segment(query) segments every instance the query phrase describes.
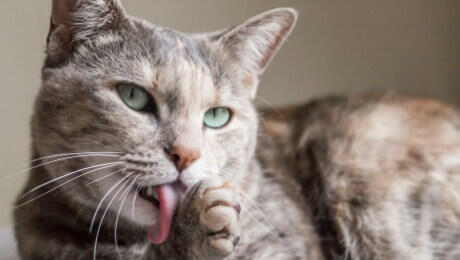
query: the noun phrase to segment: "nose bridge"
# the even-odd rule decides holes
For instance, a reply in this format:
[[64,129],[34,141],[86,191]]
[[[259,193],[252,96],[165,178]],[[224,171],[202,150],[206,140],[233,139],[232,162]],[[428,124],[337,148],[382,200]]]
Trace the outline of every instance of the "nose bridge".
[[178,124],[172,132],[173,137],[170,141],[168,152],[176,166],[179,171],[183,171],[187,168],[201,156],[201,126],[195,126],[189,120],[188,123]]
[[162,131],[167,138],[165,138],[165,150],[169,153],[171,160],[175,163],[178,170],[182,171],[188,167],[201,156],[202,134],[202,123],[201,108],[202,98],[200,94],[200,85],[196,77],[196,69],[189,67],[188,64],[184,64],[184,70],[181,74],[181,79],[178,83],[179,92],[175,92],[173,96],[179,102],[170,102],[175,104],[174,109],[171,108],[171,113],[168,119],[164,120],[164,126]]
[[193,129],[185,129],[176,133],[176,139],[174,142],[173,146],[183,146],[191,148],[189,149],[194,149],[198,150],[201,149],[201,132],[199,130]]
[[201,135],[201,125],[196,121],[197,116],[194,117],[196,118],[185,116],[183,112],[177,111],[173,114],[170,114],[166,120],[163,120],[161,127],[161,136],[163,136],[163,142],[165,146],[170,148],[177,143],[181,143],[188,144],[188,146],[200,146],[201,142]]

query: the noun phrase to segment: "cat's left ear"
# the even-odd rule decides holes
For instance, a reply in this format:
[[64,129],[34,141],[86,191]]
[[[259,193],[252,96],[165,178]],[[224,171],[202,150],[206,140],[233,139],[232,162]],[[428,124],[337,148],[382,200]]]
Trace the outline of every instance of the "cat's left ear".
[[259,78],[263,73],[276,53],[292,31],[296,23],[298,15],[296,10],[291,8],[278,8],[260,14],[248,20],[242,24],[214,37],[217,40],[220,47],[226,57],[226,61],[232,63],[238,71],[244,74],[241,82],[245,87],[249,89],[251,97],[254,98],[256,94]]

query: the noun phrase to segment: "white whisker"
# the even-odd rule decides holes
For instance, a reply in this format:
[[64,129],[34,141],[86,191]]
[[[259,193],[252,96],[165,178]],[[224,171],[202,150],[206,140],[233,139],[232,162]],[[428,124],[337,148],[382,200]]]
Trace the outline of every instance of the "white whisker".
[[[24,197],[33,192],[39,189],[52,183],[60,180],[78,173],[88,170],[100,167],[111,165],[117,165],[123,163],[121,162],[113,162],[109,163],[101,164],[97,165],[88,167],[71,172],[55,178],[40,185],[39,185],[32,189],[28,191],[19,197],[20,198]],[[97,171],[97,169],[89,172],[88,173],[92,172]]]
[[265,119],[262,115],[259,115],[259,117],[262,121],[262,122],[265,126],[265,127],[269,128],[269,125]]
[[[254,218],[260,225],[267,229],[270,233],[275,234],[274,230],[275,230],[274,226],[271,223],[271,222],[261,208],[257,206],[256,202],[255,202],[239,188],[238,190],[239,194],[243,197],[252,209],[259,213],[262,217],[265,223],[267,224],[263,225],[261,222]],[[223,176],[229,181],[235,185],[239,187],[241,186],[234,180],[232,180],[232,178],[226,174],[222,172],[221,171],[222,176]],[[249,210],[251,208],[248,208],[248,214],[252,215]]]
[[137,185],[136,191],[134,195],[134,197],[132,203],[132,218],[135,219],[135,208],[136,200],[140,191],[141,187],[140,185]]
[[109,194],[121,183],[126,179],[132,175],[133,173],[127,175],[121,179],[111,188],[108,191],[103,197],[98,205],[92,218],[91,224],[90,225],[89,232],[92,232],[95,222],[96,217],[99,210],[102,205],[102,204]]
[[122,163],[118,163],[118,164],[111,165],[96,169],[86,173],[84,173],[67,181],[44,193],[32,199],[20,204],[15,206],[15,208],[17,208],[21,207],[38,199],[52,192],[69,183],[79,178],[94,172],[102,170],[108,168],[114,167]]
[[47,159],[53,158],[66,156],[83,155],[119,155],[123,153],[119,152],[80,152],[78,153],[65,153],[50,155],[34,159],[29,161],[29,163],[31,163],[42,160]]
[[[122,194],[120,197],[121,198],[123,198],[129,191],[127,188]],[[134,177],[134,180],[137,180],[139,176],[138,175],[135,179]]]
[[220,173],[214,173],[216,174],[220,174],[229,179],[229,181],[232,180],[237,184],[237,182],[248,184],[250,184],[252,183],[246,180],[239,180],[237,181],[234,177],[229,174],[231,173],[226,173],[226,172],[222,170],[223,171],[218,172]]
[[90,182],[85,185],[90,185],[98,182],[102,180],[110,177],[127,169],[125,168],[122,169],[114,172],[113,172],[101,177]]
[[[129,178],[118,190],[114,195],[110,201],[109,201],[108,205],[103,213],[103,214],[101,217],[96,235],[94,244],[93,259],[96,260],[97,247],[98,239],[100,232],[104,219],[110,208],[117,196],[121,191],[130,181]],[[133,172],[122,179],[121,181],[125,180],[133,174]],[[121,182],[118,182],[114,187],[120,186]],[[112,188],[111,191],[113,188],[112,186]]]
[[[256,204],[256,203],[251,200],[247,195],[242,192],[240,187],[241,187],[237,182],[231,175],[231,173],[227,174],[225,171],[221,170],[219,173],[215,172],[213,173],[217,175],[221,174],[225,179],[226,179],[230,182],[239,187],[238,190],[239,194],[243,196],[250,205],[251,206],[260,214],[261,214],[267,224],[267,226],[264,225],[258,220],[250,213],[249,208],[247,211],[250,216],[260,225],[265,228],[272,234],[274,234],[275,229],[268,219],[265,214]],[[215,164],[216,163],[213,157],[208,155],[207,157],[213,159]],[[247,181],[239,180],[241,181],[240,182],[251,184]],[[271,227],[266,227],[269,226]]]
[[89,157],[120,157],[117,155],[79,155],[77,156],[73,156],[57,159],[47,162],[41,163],[39,164],[24,170],[17,172],[5,177],[1,178],[0,177],[0,181],[3,181],[14,177],[17,176],[29,173],[31,170],[48,165],[54,163],[56,163],[62,161],[76,158]]
[[120,254],[118,242],[117,234],[119,218],[125,202],[129,194],[129,191],[134,187],[136,180],[141,176],[136,176],[129,185],[125,191],[120,197],[124,198],[123,199],[119,208],[115,222],[114,233],[114,240],[116,249],[119,254]]
[[[218,171],[220,172],[210,172],[217,175],[221,175],[227,180],[234,185],[238,187],[238,192],[247,202],[253,209],[261,215],[263,219],[266,223],[265,225],[255,217],[251,214],[249,206],[247,212],[255,222],[267,230],[268,232],[276,237],[275,230],[274,226],[271,223],[266,216],[266,214],[257,206],[255,202],[253,202],[249,196],[242,192],[241,186],[239,185],[235,179],[231,175],[231,173],[228,173],[222,170]],[[208,158],[212,159],[217,166],[215,159],[211,154],[211,157],[208,153],[207,158]],[[247,181],[245,181],[241,180],[238,182],[241,182],[251,184]]]
[[[272,234],[276,234],[274,232],[275,229],[271,222],[263,211],[257,206],[255,202],[250,199],[244,192],[240,191],[239,190],[240,195],[242,195],[250,205],[254,209],[261,215],[265,223],[268,227],[266,227]],[[249,209],[248,207],[248,211],[249,213]],[[261,224],[262,226],[262,223]]]
[[259,220],[256,215],[255,217],[251,212],[249,208],[246,209],[245,208],[241,209],[244,210],[253,221],[268,232],[275,237],[277,237],[275,232],[274,229],[269,227],[260,220]]
[[[275,106],[270,102],[267,100],[259,96],[256,96],[256,99],[258,99],[263,102],[267,105],[273,110],[280,116],[283,118],[281,119],[286,119],[285,115],[281,113],[281,111]],[[261,116],[260,113],[259,116]]]

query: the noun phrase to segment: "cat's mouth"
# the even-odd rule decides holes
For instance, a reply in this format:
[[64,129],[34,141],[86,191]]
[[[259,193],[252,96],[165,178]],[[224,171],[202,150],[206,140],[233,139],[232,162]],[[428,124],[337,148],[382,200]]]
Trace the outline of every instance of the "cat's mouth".
[[149,202],[157,208],[159,213],[157,217],[158,218],[155,224],[148,229],[148,238],[151,243],[155,244],[159,244],[163,243],[167,239],[169,235],[173,217],[178,206],[181,195],[183,192],[183,187],[178,181],[173,183],[165,184],[157,186],[150,186],[141,188],[138,195],[143,199]]
[[154,205],[157,209],[160,206],[158,196],[156,192],[154,187],[150,186],[151,187],[142,187],[138,192],[138,196]]

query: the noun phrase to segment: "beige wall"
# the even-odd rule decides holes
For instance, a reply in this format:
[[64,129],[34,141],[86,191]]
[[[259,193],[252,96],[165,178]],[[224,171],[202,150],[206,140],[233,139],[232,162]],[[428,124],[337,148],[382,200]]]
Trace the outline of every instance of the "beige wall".
[[[460,104],[460,0],[382,0],[378,1],[362,0],[333,1],[327,0],[230,0],[221,1],[211,0],[167,0],[159,1],[125,0],[125,5],[130,13],[147,18],[154,22],[185,31],[201,31],[217,29],[237,23],[261,11],[277,6],[295,6],[301,13],[299,24],[293,35],[267,72],[262,82],[260,96],[273,104],[282,104],[296,102],[331,93],[353,93],[359,91],[393,91],[431,96],[444,99],[450,102]],[[50,0],[0,0],[0,123],[0,177],[27,166],[29,137],[28,123],[34,97],[39,86],[39,71],[43,57],[44,44],[48,26]],[[11,203],[24,179],[16,178],[0,181],[0,226],[10,223]]]

